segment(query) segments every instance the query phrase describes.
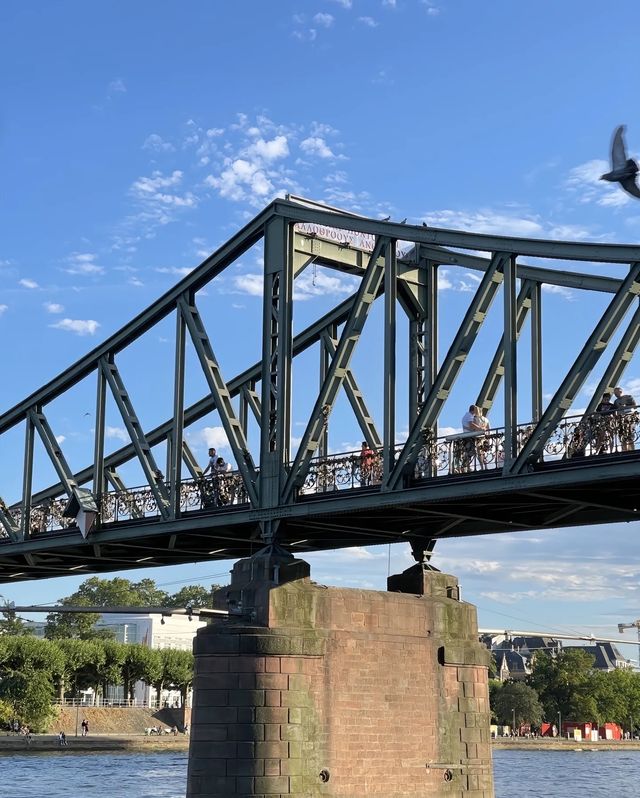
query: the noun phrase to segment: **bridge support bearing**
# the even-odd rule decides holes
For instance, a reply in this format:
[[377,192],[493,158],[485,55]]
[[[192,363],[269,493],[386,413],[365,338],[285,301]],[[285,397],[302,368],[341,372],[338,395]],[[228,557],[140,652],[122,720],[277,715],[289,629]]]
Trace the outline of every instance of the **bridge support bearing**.
[[[279,552],[238,562],[234,569],[230,595],[242,595],[241,614],[224,623],[200,629],[195,642],[196,663],[187,798],[232,798],[236,796],[290,796],[297,798],[328,796],[337,798],[453,796],[460,798],[493,798],[487,680],[488,652],[478,643],[475,608],[458,600],[457,579],[419,564],[390,583],[393,590],[402,590],[402,581],[414,593],[325,588],[309,581],[307,564],[285,557],[288,568],[274,570]],[[293,579],[276,584],[273,577],[286,574]]]

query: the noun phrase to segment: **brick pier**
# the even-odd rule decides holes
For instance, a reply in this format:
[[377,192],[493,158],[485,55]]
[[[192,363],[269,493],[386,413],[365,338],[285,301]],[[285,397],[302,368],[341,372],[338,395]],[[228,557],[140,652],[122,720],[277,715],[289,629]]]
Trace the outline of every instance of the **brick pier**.
[[228,622],[199,630],[195,644],[196,664],[194,706],[192,718],[187,798],[228,798],[265,796],[355,798],[416,798],[426,796],[493,798],[487,680],[488,652],[478,643],[475,607],[459,601],[457,579],[420,565],[390,580],[390,591],[410,590],[414,593],[328,588],[310,582],[307,564],[298,560],[280,561],[267,557],[240,561],[234,569],[230,598],[237,615]]

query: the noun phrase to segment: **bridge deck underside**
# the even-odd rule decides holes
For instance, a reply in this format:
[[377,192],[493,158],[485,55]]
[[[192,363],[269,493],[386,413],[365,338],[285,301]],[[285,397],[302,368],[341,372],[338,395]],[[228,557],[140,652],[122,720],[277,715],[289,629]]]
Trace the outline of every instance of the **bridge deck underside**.
[[[280,543],[301,556],[306,552],[360,546],[531,530],[541,530],[573,526],[634,521],[640,519],[640,485],[637,452],[608,462],[605,470],[600,465],[576,467],[558,464],[508,481],[496,474],[482,474],[416,484],[407,490],[386,494],[373,487],[350,490],[349,503],[332,493],[302,498],[294,505],[276,510],[281,517]],[[250,555],[261,548],[260,523],[264,514],[236,505],[225,512],[196,511],[176,522],[160,522],[152,518],[119,522],[85,540],[75,528],[37,536],[28,541],[0,546],[0,582],[6,582],[212,560],[227,560]]]

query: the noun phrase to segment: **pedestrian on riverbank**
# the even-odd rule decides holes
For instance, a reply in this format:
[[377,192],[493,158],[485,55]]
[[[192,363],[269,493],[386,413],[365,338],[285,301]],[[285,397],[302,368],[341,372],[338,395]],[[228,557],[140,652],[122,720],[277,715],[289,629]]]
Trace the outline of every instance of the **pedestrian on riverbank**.
[[59,738],[59,746],[62,747],[68,746],[67,745],[66,735],[64,731],[60,731],[58,736]]
[[81,724],[82,732],[82,736],[84,737],[88,735],[89,731],[89,724],[88,720],[84,719],[83,719]]

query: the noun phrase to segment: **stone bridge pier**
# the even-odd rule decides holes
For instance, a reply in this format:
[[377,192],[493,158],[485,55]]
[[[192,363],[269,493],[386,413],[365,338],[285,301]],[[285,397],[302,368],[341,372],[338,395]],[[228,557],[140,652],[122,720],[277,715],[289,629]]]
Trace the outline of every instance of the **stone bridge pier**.
[[487,672],[489,653],[478,643],[475,607],[460,601],[457,579],[421,564],[389,579],[388,592],[319,586],[310,580],[308,564],[271,549],[235,564],[229,596],[232,614],[228,621],[200,629],[195,642],[195,686],[190,745],[187,798],[224,798],[269,796],[351,798],[414,798],[430,796],[493,798]]

